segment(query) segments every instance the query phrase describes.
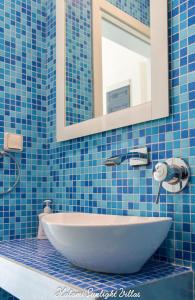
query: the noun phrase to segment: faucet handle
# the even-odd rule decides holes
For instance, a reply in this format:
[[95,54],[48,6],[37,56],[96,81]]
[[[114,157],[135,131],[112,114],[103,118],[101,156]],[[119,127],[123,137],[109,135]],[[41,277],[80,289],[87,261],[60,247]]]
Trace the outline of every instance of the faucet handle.
[[159,184],[158,194],[157,194],[156,198],[155,203],[158,204],[160,199],[160,192],[162,185],[163,181],[162,180]]
[[160,163],[162,162],[158,163],[157,163],[154,168],[153,172],[153,176],[155,180],[159,182],[158,194],[157,194],[155,202],[157,204],[159,203],[160,195],[161,188],[163,183],[166,179],[168,174],[168,167],[166,163],[167,162]]
[[167,178],[168,172],[168,167],[166,163],[167,162],[162,162],[164,163],[157,163],[155,167],[154,168],[153,175],[155,180],[161,183]]

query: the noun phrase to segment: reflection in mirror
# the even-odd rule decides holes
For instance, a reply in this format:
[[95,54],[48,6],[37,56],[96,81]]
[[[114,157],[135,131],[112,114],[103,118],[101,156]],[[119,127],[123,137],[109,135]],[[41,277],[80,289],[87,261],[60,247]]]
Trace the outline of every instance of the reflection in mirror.
[[151,73],[150,50],[150,40],[144,36],[127,26],[123,29],[124,25],[117,21],[117,25],[103,18],[102,21],[102,69],[103,103],[103,114],[110,113],[151,101]]

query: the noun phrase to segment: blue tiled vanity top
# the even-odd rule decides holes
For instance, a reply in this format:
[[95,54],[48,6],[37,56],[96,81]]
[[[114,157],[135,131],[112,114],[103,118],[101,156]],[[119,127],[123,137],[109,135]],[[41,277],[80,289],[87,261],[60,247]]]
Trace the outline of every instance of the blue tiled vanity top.
[[172,276],[189,271],[189,269],[185,267],[172,265],[164,262],[150,261],[145,265],[141,272],[131,275],[118,275],[97,273],[78,268],[69,263],[67,259],[57,252],[47,240],[26,239],[24,240],[19,240],[5,241],[0,243],[0,255],[42,272],[66,283],[70,283],[77,287],[84,289],[93,288],[94,291],[101,291],[99,290],[107,291],[116,290],[122,288],[131,288],[155,280],[169,276]]

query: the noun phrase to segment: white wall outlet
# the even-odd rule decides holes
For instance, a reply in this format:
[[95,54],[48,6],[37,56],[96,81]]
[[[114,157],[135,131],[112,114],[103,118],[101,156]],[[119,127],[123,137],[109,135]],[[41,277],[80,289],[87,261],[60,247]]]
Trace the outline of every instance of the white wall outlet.
[[4,136],[4,149],[5,151],[20,152],[23,150],[23,136],[19,134],[11,133],[5,133]]

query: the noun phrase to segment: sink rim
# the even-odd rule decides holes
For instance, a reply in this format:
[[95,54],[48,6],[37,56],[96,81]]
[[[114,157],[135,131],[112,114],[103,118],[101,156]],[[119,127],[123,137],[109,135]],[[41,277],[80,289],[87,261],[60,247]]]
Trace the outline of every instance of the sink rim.
[[[42,217],[42,222],[45,223],[54,225],[58,226],[75,227],[81,227],[79,228],[86,227],[112,227],[133,226],[137,226],[145,224],[150,224],[162,222],[171,222],[174,220],[170,217],[161,217],[129,216],[115,215],[101,214],[73,212],[62,212],[58,213],[53,213],[46,215]],[[83,220],[87,223],[81,223],[78,218],[78,220],[60,220],[56,217],[64,216],[65,217],[66,215],[70,217],[71,215],[83,217],[82,220]],[[102,223],[94,223],[92,224],[88,222],[90,221],[94,221],[94,222],[98,219],[96,218],[101,219]],[[110,219],[112,223],[103,223],[105,222],[104,218]],[[123,221],[123,223],[117,223],[117,219]],[[115,217],[115,223],[112,222],[112,221]],[[88,220],[89,218],[90,216],[90,220]]]

